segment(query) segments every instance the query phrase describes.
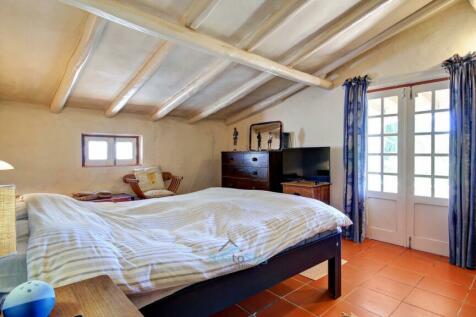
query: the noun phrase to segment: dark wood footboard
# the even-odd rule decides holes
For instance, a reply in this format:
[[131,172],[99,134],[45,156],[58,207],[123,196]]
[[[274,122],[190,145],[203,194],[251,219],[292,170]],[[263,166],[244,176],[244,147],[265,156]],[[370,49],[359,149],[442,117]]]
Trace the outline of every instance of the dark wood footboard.
[[220,311],[303,271],[329,259],[329,292],[333,298],[338,298],[341,294],[341,233],[336,232],[322,238],[282,252],[260,265],[240,271],[201,282],[187,287],[173,294],[142,308],[141,312],[146,316],[178,316],[182,317],[193,316],[207,316]]

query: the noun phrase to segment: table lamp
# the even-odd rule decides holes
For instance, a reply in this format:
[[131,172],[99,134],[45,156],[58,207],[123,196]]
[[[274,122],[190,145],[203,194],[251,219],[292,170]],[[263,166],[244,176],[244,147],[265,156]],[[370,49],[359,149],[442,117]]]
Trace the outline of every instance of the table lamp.
[[[0,257],[8,255],[16,252],[16,236],[15,213],[15,185],[0,185]],[[13,166],[6,162],[0,160],[0,171],[5,170],[10,170],[14,169]]]

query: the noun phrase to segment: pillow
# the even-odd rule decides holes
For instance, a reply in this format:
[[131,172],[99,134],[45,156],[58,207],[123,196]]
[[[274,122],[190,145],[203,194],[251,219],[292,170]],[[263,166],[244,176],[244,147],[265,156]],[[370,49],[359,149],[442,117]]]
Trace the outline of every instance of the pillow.
[[145,196],[146,196],[149,198],[159,198],[163,197],[172,196],[176,194],[172,192],[165,189],[161,189],[159,190],[150,190],[146,192],[144,192]]
[[18,197],[20,198],[17,198],[15,203],[16,215],[16,220],[28,219],[28,215],[27,208],[26,204],[22,197]]
[[159,167],[150,167],[148,168],[134,169],[134,174],[136,178],[139,182],[139,186],[142,190],[144,192],[151,190],[156,190],[165,189],[165,185],[163,180],[161,171]]

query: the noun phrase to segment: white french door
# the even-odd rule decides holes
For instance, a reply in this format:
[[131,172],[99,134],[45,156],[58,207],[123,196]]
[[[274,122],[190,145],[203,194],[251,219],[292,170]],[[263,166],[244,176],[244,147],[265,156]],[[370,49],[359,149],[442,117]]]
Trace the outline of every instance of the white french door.
[[405,104],[404,90],[389,90],[369,95],[368,106],[367,137],[367,153],[368,165],[366,210],[367,210],[367,235],[369,238],[405,246],[405,194],[404,163],[405,147],[403,133],[405,129]]
[[448,251],[448,198],[449,186],[448,182],[449,116],[449,97],[448,82],[435,83],[369,93],[367,136],[368,167],[367,188],[367,234],[369,238],[405,246],[424,251],[446,255]]

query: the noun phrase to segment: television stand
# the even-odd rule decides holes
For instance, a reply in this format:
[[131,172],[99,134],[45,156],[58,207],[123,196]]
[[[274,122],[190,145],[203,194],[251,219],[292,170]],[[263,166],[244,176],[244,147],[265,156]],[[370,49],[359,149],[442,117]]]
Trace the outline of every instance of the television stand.
[[296,195],[315,199],[319,200],[327,204],[330,204],[330,183],[320,183],[313,181],[309,181],[302,180],[298,181],[288,182],[281,183],[283,187],[283,193]]

